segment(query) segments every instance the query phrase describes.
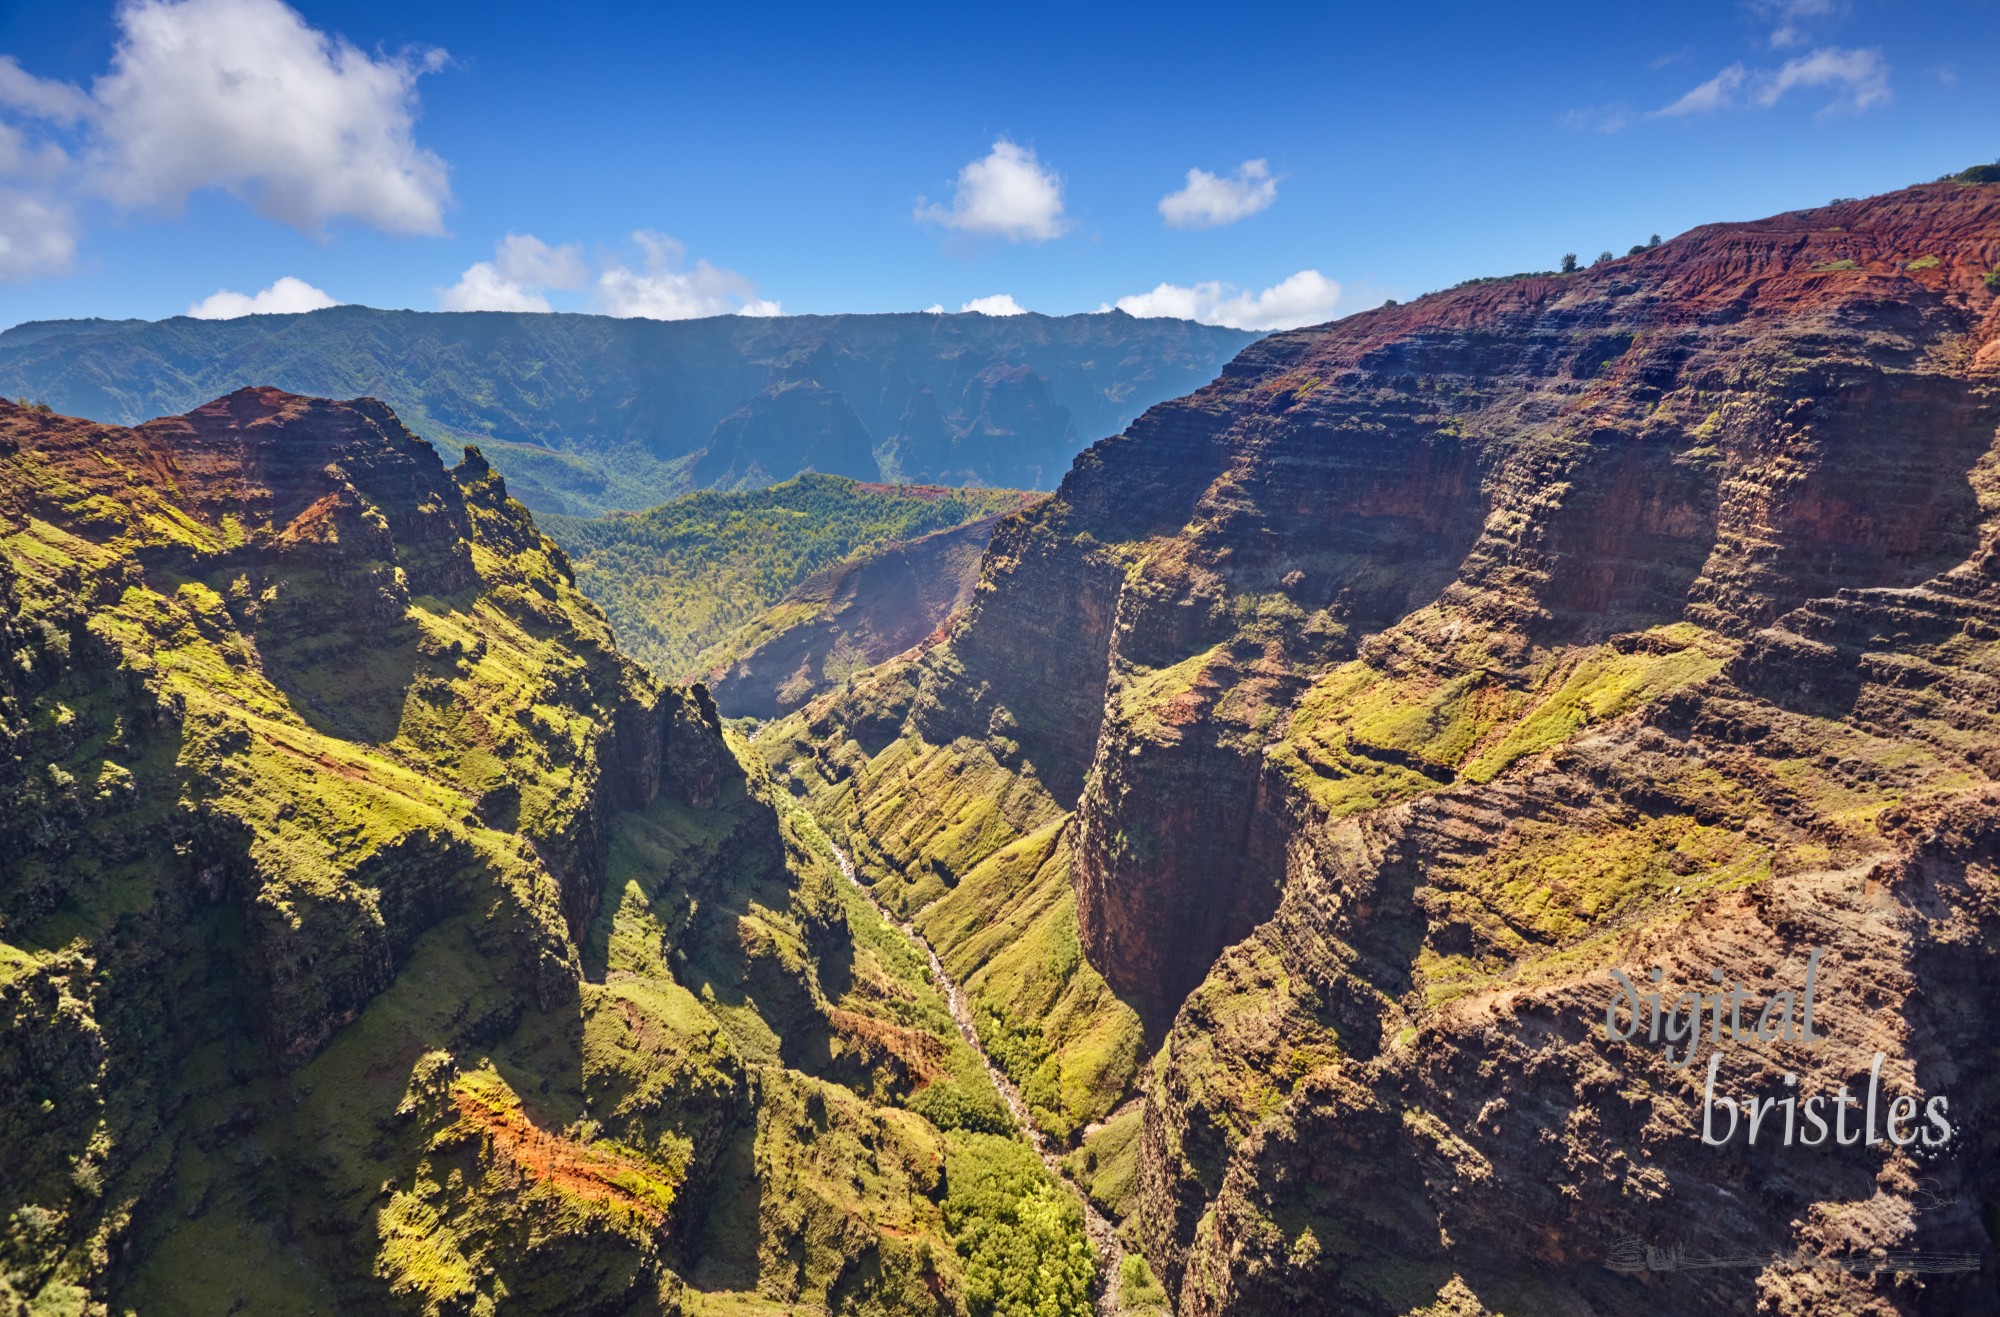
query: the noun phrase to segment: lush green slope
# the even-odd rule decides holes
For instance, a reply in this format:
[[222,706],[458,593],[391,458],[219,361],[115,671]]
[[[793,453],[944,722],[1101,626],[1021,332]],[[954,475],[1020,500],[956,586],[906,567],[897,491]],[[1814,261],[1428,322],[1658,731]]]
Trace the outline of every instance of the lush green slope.
[[772,623],[765,614],[795,587],[817,573],[885,545],[971,522],[1022,506],[1025,496],[1014,491],[863,484],[836,476],[808,475],[748,493],[695,493],[636,515],[591,519],[551,516],[541,519],[546,530],[571,553],[582,590],[604,608],[625,651],[672,679],[695,677],[728,663]]
[[661,687],[615,650],[602,614],[577,591],[565,559],[474,451],[452,471],[384,407],[247,390],[185,416],[126,431],[0,405],[0,953],[0,1313],[755,1313],[827,1308],[885,1314],[1083,1312],[1091,1266],[1077,1211],[1019,1139],[915,948],[842,880],[818,827],[740,760],[704,691]]
[[1255,334],[1181,321],[1135,319],[1120,313],[1070,316],[894,315],[714,319],[668,322],[580,315],[404,312],[344,306],[301,315],[254,316],[228,321],[74,321],[25,324],[0,335],[0,393],[46,400],[59,411],[126,425],[188,409],[243,385],[273,385],[308,396],[381,398],[420,431],[441,441],[477,442],[533,510],[592,515],[615,508],[643,508],[696,488],[756,487],[809,469],[871,479],[1036,488],[1052,485],[1081,445],[1120,429],[1146,408],[1208,382]]

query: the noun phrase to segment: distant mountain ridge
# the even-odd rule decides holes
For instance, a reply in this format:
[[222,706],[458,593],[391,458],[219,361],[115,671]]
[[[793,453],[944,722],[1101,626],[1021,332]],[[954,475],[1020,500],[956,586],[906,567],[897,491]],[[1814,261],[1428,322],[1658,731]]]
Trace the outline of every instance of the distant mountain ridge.
[[380,398],[425,434],[449,443],[478,442],[520,499],[537,511],[590,515],[618,508],[642,508],[699,488],[752,488],[810,470],[862,479],[1026,488],[1049,488],[1085,444],[1123,429],[1149,406],[1201,387],[1258,334],[1176,320],[1136,318],[1117,312],[1060,317],[922,313],[659,321],[570,314],[417,312],[342,306],[309,313],[208,320],[32,322],[0,333],[0,393],[47,402],[60,412],[123,425],[181,412],[252,382],[315,396]]

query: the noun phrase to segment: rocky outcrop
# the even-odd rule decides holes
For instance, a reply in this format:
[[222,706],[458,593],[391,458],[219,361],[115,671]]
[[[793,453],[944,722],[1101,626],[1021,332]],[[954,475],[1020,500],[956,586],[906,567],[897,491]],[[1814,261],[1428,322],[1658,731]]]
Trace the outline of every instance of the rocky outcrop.
[[[1052,501],[997,534],[967,617],[895,681],[914,689],[900,740],[859,734],[888,680],[807,713],[834,745],[801,781],[854,794],[856,854],[898,857],[914,838],[962,838],[965,803],[950,795],[927,829],[865,803],[919,746],[982,774],[987,756],[1067,807],[1077,936],[1093,970],[1146,1019],[1149,1048],[1133,1229],[1181,1313],[1493,1311],[1945,1311],[1976,1307],[1991,1286],[1991,1044],[1970,1025],[1972,985],[1993,968],[1988,833],[1994,785],[2000,366],[2000,187],[1949,182],[1746,224],[1715,225],[1578,274],[1483,281],[1252,345],[1211,385],[1084,452]],[[1797,989],[1813,948],[1824,948],[1827,1043],[1727,1046],[1718,1082],[1736,1096],[1864,1086],[1878,1050],[1885,1094],[1948,1093],[1956,1134],[1949,1161],[1903,1147],[1708,1147],[1700,1138],[1705,1074],[1603,1030],[1612,969],[1684,985],[1738,984],[1755,1000]],[[1674,1249],[1735,1264],[1673,1273]]]

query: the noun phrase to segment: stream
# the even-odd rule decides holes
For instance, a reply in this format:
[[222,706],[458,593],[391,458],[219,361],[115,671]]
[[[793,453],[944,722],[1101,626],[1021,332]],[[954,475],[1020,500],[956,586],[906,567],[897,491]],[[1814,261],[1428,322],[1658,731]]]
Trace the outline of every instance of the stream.
[[1118,1295],[1124,1251],[1112,1223],[1097,1210],[1081,1187],[1069,1178],[1041,1130],[1036,1125],[1016,1085],[990,1057],[979,1040],[968,1002],[925,936],[916,927],[887,909],[858,877],[847,852],[827,838],[842,874],[886,922],[909,938],[926,954],[931,974],[946,997],[951,1014],[962,1037],[980,1059],[1011,1114],[1055,1179],[1069,1190],[1081,1207],[1086,1232],[1099,1261],[1095,1306],[1099,1317],[1116,1317],[1121,1311]]

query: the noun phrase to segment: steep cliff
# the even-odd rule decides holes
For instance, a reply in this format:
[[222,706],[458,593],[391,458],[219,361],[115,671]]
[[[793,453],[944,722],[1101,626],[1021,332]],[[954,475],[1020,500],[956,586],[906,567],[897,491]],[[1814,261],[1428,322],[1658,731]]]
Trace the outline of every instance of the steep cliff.
[[712,673],[712,692],[723,715],[769,718],[786,713],[860,669],[894,657],[926,640],[971,600],[986,547],[1002,514],[996,513],[965,524],[872,549],[808,578],[764,615],[732,637],[727,647],[738,655]]
[[1091,1270],[1078,1213],[1023,1143],[915,949],[841,879],[824,837],[739,759],[704,688],[661,687],[613,648],[606,621],[476,449],[452,470],[378,401],[331,402],[248,388],[189,413],[127,430],[0,403],[0,1270],[0,1313],[675,1312],[779,1312],[797,1303],[895,1313],[958,1313],[1044,1274],[1064,1312],[1083,1309]]
[[[763,639],[822,612],[831,600],[817,597],[825,585],[815,585],[797,602],[785,597],[822,573],[835,572],[898,543],[980,521],[970,573],[997,514],[1016,509],[1032,496],[1013,491],[864,483],[837,476],[809,473],[762,489],[691,494],[639,513],[593,518],[542,516],[537,523],[571,554],[580,588],[604,609],[624,651],[669,679],[704,679],[725,669]],[[908,647],[908,643],[869,655],[874,660]],[[797,667],[797,661],[771,683],[782,684]],[[969,573],[938,561],[956,579]]]
[[[1252,345],[1213,384],[1082,453],[1052,501],[1001,523],[971,608],[952,636],[811,705],[768,737],[771,762],[849,836],[877,890],[910,906],[988,1012],[994,1047],[1017,1073],[1183,1312],[1960,1312],[1993,1302],[1996,1044],[1978,993],[1994,968],[2000,784],[2000,187],[1948,182],[1745,224],[1716,225],[1575,275],[1485,281]],[[1865,1085],[1879,1050],[1882,1094],[1949,1094],[1948,1148],[1705,1146],[1700,1136],[1707,1054],[1676,1068],[1654,1042],[1606,1036],[1611,969],[1699,991],[1796,992],[1816,946],[1821,1042],[1723,1043],[1716,1092],[1764,1097]],[[1676,1256],[1734,1261],[1675,1272]]]

